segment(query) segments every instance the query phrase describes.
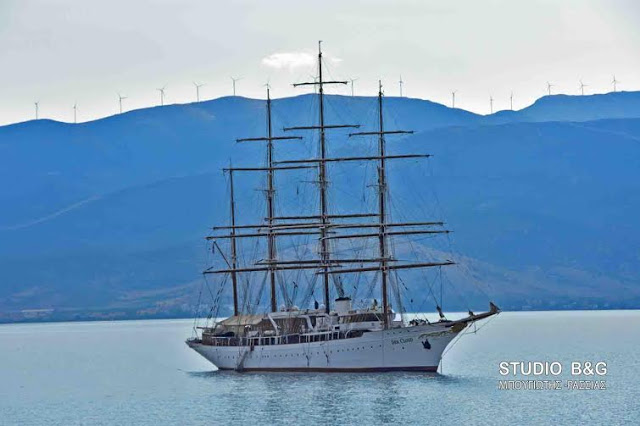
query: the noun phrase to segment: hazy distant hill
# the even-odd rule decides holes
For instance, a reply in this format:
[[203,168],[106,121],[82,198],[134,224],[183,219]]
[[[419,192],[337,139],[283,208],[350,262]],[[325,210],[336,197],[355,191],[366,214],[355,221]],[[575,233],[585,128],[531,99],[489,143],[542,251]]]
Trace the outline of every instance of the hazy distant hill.
[[[150,108],[77,125],[42,120],[0,127],[0,231],[0,318],[21,319],[23,309],[54,309],[26,313],[35,317],[183,315],[192,308],[208,253],[203,238],[211,224],[226,220],[224,177],[219,170],[231,161],[237,166],[263,162],[261,145],[234,143],[235,138],[261,135],[265,125],[263,101],[234,97],[193,104]],[[640,117],[640,93],[628,92],[585,97],[547,96],[524,110],[484,117],[419,99],[387,98],[387,128],[414,129],[417,134],[388,142],[391,152],[432,152],[434,159],[389,168],[397,206],[424,198],[428,215],[446,220],[464,266],[450,276],[474,307],[487,298],[468,285],[467,267],[499,304],[512,309],[535,308],[639,307],[640,295]],[[332,96],[328,100],[328,123],[360,123],[365,130],[375,126],[375,99]],[[308,95],[274,101],[275,127],[314,124],[316,97]],[[346,139],[344,131],[333,131],[329,138],[332,155],[371,152],[371,143]],[[277,149],[279,159],[314,154],[314,138],[309,136],[302,142],[282,142]],[[309,196],[302,176],[288,175],[294,190],[280,194],[281,205],[298,208],[301,188]],[[238,188],[248,203],[260,201],[260,180],[251,177]],[[354,177],[336,168],[331,183],[337,188],[345,188]],[[333,204],[351,203],[348,191],[335,191]],[[465,307],[464,298],[451,294],[449,308]],[[423,299],[418,279],[408,283],[419,301]],[[372,178],[371,169],[359,165],[353,173]],[[401,213],[416,218],[419,212],[409,209]],[[417,303],[416,309],[432,309],[432,305]]]
[[488,124],[497,124],[518,121],[540,122],[545,121],[588,121],[601,119],[624,118],[640,118],[640,97],[638,92],[617,92],[613,93],[580,96],[560,95],[546,96],[537,100],[533,105],[517,111],[501,111],[485,118],[484,122]]

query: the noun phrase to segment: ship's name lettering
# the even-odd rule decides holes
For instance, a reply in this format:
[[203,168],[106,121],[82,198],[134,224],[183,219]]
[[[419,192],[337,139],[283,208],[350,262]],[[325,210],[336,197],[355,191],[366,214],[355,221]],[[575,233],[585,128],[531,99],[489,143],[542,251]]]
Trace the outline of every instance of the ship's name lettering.
[[409,343],[413,342],[414,339],[412,338],[403,338],[399,339],[393,339],[392,342],[393,345]]

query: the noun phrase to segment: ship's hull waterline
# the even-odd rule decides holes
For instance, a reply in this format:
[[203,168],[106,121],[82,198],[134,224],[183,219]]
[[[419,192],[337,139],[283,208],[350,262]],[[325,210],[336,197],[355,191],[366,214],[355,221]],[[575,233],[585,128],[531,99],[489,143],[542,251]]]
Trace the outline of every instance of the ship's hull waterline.
[[439,324],[423,325],[368,332],[359,337],[318,342],[257,346],[216,346],[203,344],[197,341],[186,341],[189,346],[221,370],[256,371],[358,372],[411,371],[436,372],[443,353],[448,345],[461,331],[458,327],[448,327]]

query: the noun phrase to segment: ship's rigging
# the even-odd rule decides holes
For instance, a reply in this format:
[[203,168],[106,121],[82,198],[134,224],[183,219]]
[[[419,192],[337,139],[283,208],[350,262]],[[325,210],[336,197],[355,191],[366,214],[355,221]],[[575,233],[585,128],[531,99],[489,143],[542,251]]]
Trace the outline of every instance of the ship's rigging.
[[[390,319],[389,282],[390,272],[403,269],[438,267],[452,265],[452,261],[406,263],[394,258],[389,247],[389,238],[400,235],[441,234],[450,232],[439,228],[444,224],[438,221],[408,222],[391,222],[387,210],[388,185],[387,178],[387,161],[395,160],[429,158],[430,154],[387,155],[386,136],[413,134],[411,130],[386,129],[384,123],[384,96],[382,83],[379,82],[377,102],[377,130],[348,133],[348,138],[375,136],[377,140],[377,154],[367,156],[331,157],[327,155],[326,130],[359,129],[360,124],[327,124],[325,120],[325,85],[346,85],[348,81],[333,80],[325,81],[323,74],[321,41],[318,45],[318,77],[312,82],[295,83],[293,87],[310,86],[317,88],[318,106],[318,125],[283,127],[285,132],[317,131],[319,136],[318,158],[279,160],[274,159],[274,142],[304,139],[300,135],[274,136],[272,121],[272,104],[269,87],[267,90],[266,111],[267,123],[266,136],[237,139],[237,142],[266,142],[266,167],[230,167],[223,170],[229,174],[231,226],[214,226],[215,234],[206,238],[213,240],[230,240],[231,261],[225,268],[205,270],[205,274],[230,274],[233,288],[234,315],[238,315],[238,274],[254,272],[267,272],[271,313],[278,311],[277,288],[277,271],[311,270],[322,277],[324,306],[326,313],[331,312],[331,285],[332,280],[339,300],[347,298],[340,275],[367,272],[379,272],[384,327],[388,328]],[[364,162],[375,161],[377,172],[377,213],[356,212],[337,215],[329,213],[328,175],[327,164],[342,162]],[[275,202],[276,190],[274,177],[275,173],[302,169],[316,169],[319,204],[318,215],[279,216],[275,212]],[[236,225],[233,177],[235,172],[266,172],[266,216],[263,223]],[[278,259],[277,240],[296,236],[316,236],[318,240],[318,259]],[[345,258],[332,256],[332,242],[340,240],[367,239],[377,239],[377,255],[371,257]],[[267,238],[267,258],[259,260],[248,266],[238,266],[236,241],[248,238]],[[360,219],[377,218],[377,223],[345,223],[341,219]],[[340,230],[372,229],[368,232],[340,234]]]
[[[399,313],[403,312],[400,284],[408,290],[397,271],[411,269],[438,268],[454,264],[449,260],[432,260],[423,253],[412,262],[397,256],[396,237],[426,237],[449,233],[443,222],[435,220],[392,220],[388,171],[389,162],[411,159],[420,160],[430,158],[430,154],[387,154],[387,137],[409,135],[411,130],[387,129],[385,123],[383,86],[379,81],[374,130],[359,131],[360,124],[326,123],[325,85],[346,85],[347,81],[324,79],[322,48],[318,43],[318,74],[313,82],[294,83],[294,87],[313,86],[318,102],[317,124],[283,127],[284,135],[274,135],[271,93],[267,86],[266,111],[266,132],[264,136],[236,139],[238,143],[265,142],[265,164],[261,166],[228,167],[224,169],[229,178],[230,225],[213,227],[213,235],[207,237],[224,260],[225,267],[208,269],[203,273],[223,275],[208,318],[215,320],[213,326],[194,327],[195,337],[187,340],[188,345],[221,369],[283,371],[436,371],[446,346],[470,324],[498,313],[499,309],[491,303],[488,311],[452,321],[444,317],[441,300],[435,304],[440,317],[436,323],[417,318],[405,323],[403,316],[396,317],[390,299],[395,296]],[[328,164],[375,164],[375,207],[370,205],[363,210],[354,208],[349,198],[332,204]],[[293,214],[286,209],[276,208],[276,200],[280,199],[276,177],[297,171],[311,175],[317,190],[312,214]],[[264,219],[238,223],[234,177],[238,174],[256,173],[266,178],[265,199],[266,209]],[[329,155],[327,135],[328,130],[348,130],[343,139],[350,140],[375,139],[376,147],[374,155]],[[275,159],[274,142],[305,141],[301,131],[317,135],[317,154],[302,158]],[[350,296],[356,297],[357,285],[349,295],[344,284],[358,283],[363,275],[371,276],[366,306],[354,309]],[[234,315],[221,321],[216,319],[224,284],[231,277]],[[295,305],[300,285],[290,277],[292,273],[311,280],[301,308]],[[312,309],[309,304],[318,277],[322,281],[323,307],[315,299]],[[249,262],[240,258],[238,249],[251,241],[256,242]],[[263,304],[263,292],[269,288],[268,310],[256,314],[255,308]],[[230,254],[226,256],[219,244],[228,241]],[[316,252],[309,251],[310,239],[318,240]],[[254,271],[264,273],[262,283],[255,279]],[[424,280],[429,292],[433,296],[432,285]],[[343,176],[350,181],[356,180],[350,173]],[[346,210],[334,211],[336,203]],[[331,298],[332,290],[337,297],[334,304]],[[301,240],[307,241],[302,246],[294,243]],[[254,285],[258,292],[250,294]],[[288,238],[290,245],[282,244]],[[266,241],[265,249],[259,246]]]

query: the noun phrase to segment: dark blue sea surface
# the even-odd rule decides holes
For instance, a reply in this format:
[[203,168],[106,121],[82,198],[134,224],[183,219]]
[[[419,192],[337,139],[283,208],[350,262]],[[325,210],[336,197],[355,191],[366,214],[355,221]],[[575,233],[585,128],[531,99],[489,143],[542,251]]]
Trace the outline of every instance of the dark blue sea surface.
[[[478,331],[464,336],[447,351],[439,374],[413,373],[317,374],[249,373],[217,372],[209,363],[187,348],[183,340],[192,333],[193,320],[164,320],[76,323],[20,324],[0,326],[0,425],[52,425],[277,424],[427,424],[456,425],[493,424],[640,424],[640,311],[575,311],[556,312],[503,313],[489,323],[478,325]],[[512,378],[499,375],[500,361],[558,361],[564,369],[560,379],[606,380],[606,390],[500,390],[497,381]],[[607,362],[607,374],[602,377],[572,377],[569,370],[571,361]],[[547,376],[534,378],[542,380],[557,379]]]

